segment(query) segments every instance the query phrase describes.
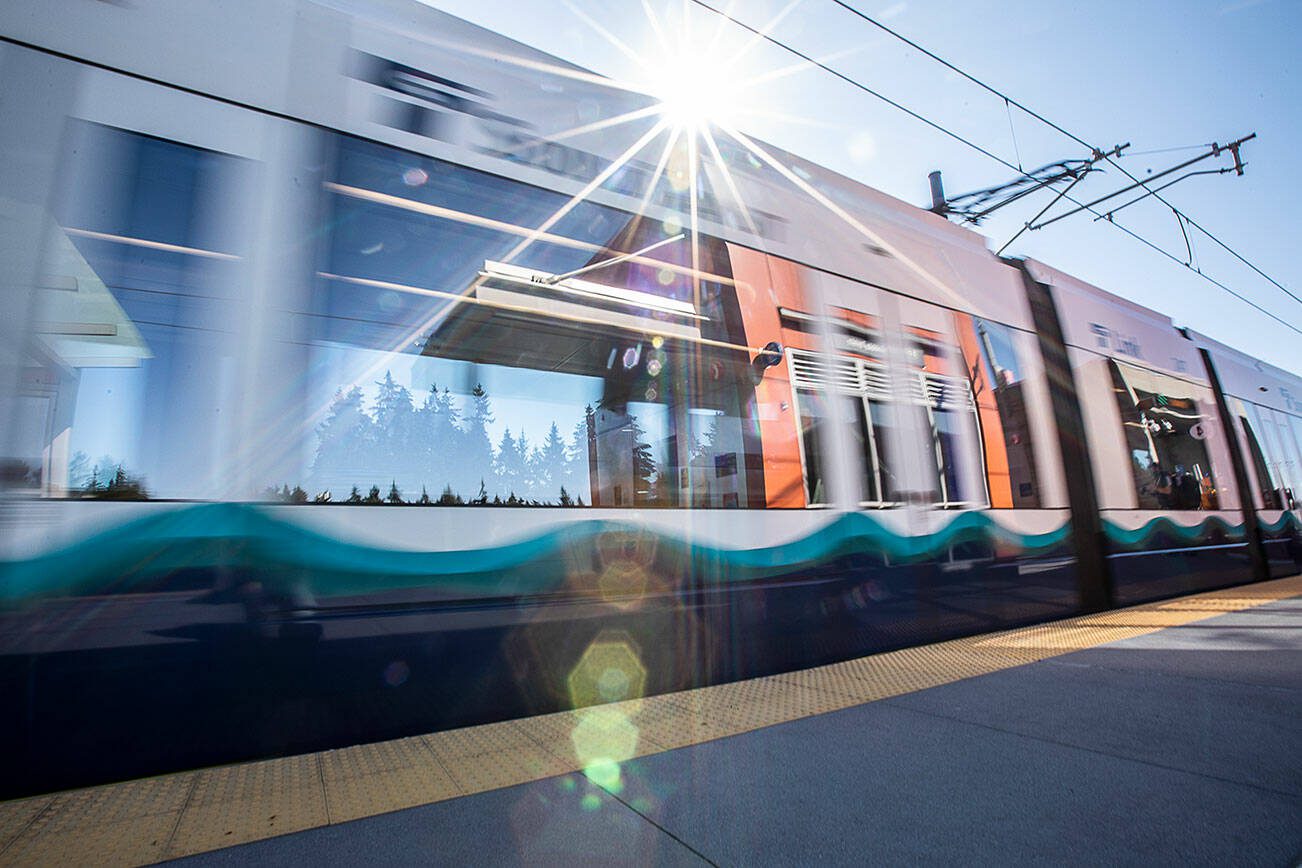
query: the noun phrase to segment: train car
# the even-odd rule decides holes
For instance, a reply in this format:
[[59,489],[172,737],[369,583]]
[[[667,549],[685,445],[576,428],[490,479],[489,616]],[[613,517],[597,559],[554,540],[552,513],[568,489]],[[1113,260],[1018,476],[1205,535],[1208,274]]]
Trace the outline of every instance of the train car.
[[[745,136],[692,147],[645,96],[614,87],[575,66],[407,0],[167,5],[88,3],[58,18],[36,0],[14,0],[0,9],[0,206],[3,271],[13,302],[3,330],[0,666],[8,795],[218,762],[329,747],[747,677],[1254,578],[1254,538],[1272,575],[1297,567],[1297,378],[1270,369],[1261,398],[1249,357],[1175,329],[1170,321],[1039,264],[999,261],[979,235]],[[1220,364],[1238,450],[1225,432],[1204,350]],[[1236,453],[1250,470],[1251,502],[1235,476]]]
[[[1100,514],[1106,562],[1105,575],[1114,603],[1124,604],[1235,583],[1252,572],[1260,492],[1242,479],[1242,468],[1256,457],[1237,446],[1255,440],[1244,427],[1245,408],[1237,401],[1230,421],[1213,378],[1217,367],[1201,350],[1211,346],[1241,395],[1246,391],[1241,368],[1248,363],[1275,387],[1273,403],[1282,405],[1297,379],[1197,336],[1186,335],[1165,317],[1036,262],[1028,262],[1028,273],[1052,289],[1061,318],[1094,479],[1094,507]],[[1285,515],[1287,507],[1260,516],[1263,528],[1275,528],[1270,548],[1275,575],[1291,574],[1296,568],[1287,552],[1296,516]],[[1274,481],[1275,496],[1282,499],[1286,482]],[[1259,408],[1273,423],[1272,409]]]
[[1302,557],[1298,493],[1302,488],[1302,381],[1295,375],[1255,359],[1191,330],[1184,330],[1185,336],[1199,347],[1219,395],[1222,423],[1232,426],[1240,470],[1247,533],[1260,537],[1266,572],[1273,576],[1292,575],[1302,566]]

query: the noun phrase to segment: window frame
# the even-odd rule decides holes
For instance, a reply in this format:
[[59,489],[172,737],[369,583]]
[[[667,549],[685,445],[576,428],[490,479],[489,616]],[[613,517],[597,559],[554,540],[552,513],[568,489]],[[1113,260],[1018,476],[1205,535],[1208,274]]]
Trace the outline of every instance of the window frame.
[[[891,384],[888,366],[856,356],[842,353],[831,354],[789,347],[786,351],[797,423],[801,467],[808,494],[809,466],[803,436],[803,422],[806,416],[800,397],[802,391],[857,398],[861,403],[866,423],[865,437],[868,447],[862,460],[868,463],[869,482],[877,487],[878,500],[863,499],[864,490],[855,492],[857,506],[866,509],[887,509],[905,506],[906,501],[885,499],[886,487],[882,479],[880,451],[872,419],[872,405],[923,406],[931,433],[939,499],[927,505],[940,509],[974,509],[989,508],[989,496],[983,465],[980,475],[985,501],[950,500],[945,471],[945,458],[936,421],[936,411],[950,409],[966,412],[971,421],[973,434],[979,440],[982,430],[977,406],[970,382],[967,378],[940,374],[919,369],[906,373],[904,390],[910,399],[901,400],[884,384]],[[802,373],[802,365],[813,364],[827,368],[829,356],[834,364],[851,364],[854,371],[854,386],[842,381],[845,373],[833,374],[831,390],[826,381],[816,382]],[[945,407],[945,397],[955,390],[966,399],[957,407]],[[835,505],[830,502],[814,502],[811,495],[806,506],[810,508],[827,508]],[[980,462],[984,463],[984,455],[977,449]],[[939,396],[933,400],[933,386]],[[874,379],[878,384],[875,388],[870,384]]]

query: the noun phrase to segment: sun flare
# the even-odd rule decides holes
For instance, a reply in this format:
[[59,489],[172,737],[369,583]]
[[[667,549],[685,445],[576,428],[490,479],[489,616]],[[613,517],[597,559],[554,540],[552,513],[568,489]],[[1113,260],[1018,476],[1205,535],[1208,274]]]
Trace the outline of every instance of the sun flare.
[[701,132],[710,128],[731,126],[737,122],[742,91],[737,73],[715,58],[703,52],[683,52],[663,59],[655,68],[646,84],[649,91],[658,101],[661,116],[672,128],[693,132]]

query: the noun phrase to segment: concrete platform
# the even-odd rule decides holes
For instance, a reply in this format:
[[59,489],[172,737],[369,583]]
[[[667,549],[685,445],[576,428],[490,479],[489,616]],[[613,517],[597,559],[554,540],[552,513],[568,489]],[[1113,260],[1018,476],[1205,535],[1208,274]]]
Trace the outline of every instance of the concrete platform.
[[0,862],[141,863],[192,852],[185,863],[576,864],[896,864],[943,861],[983,864],[1288,864],[1302,856],[1302,580],[1294,578],[888,654],[781,676],[369,746],[102,787],[0,805]]

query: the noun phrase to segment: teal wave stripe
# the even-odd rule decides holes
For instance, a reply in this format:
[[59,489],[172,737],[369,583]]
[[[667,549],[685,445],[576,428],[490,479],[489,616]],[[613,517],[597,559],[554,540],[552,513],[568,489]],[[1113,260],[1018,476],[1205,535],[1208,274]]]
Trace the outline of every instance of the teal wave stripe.
[[1302,522],[1293,511],[1286,511],[1275,522],[1269,523],[1262,522],[1260,525],[1262,532],[1277,536],[1281,536],[1290,531],[1294,533],[1302,533]]
[[1172,544],[1193,545],[1205,542],[1216,533],[1233,542],[1239,542],[1245,539],[1245,529],[1243,523],[1231,524],[1219,515],[1213,515],[1192,526],[1182,525],[1165,516],[1160,516],[1135,529],[1123,528],[1109,520],[1103,521],[1106,538],[1113,547],[1128,550],[1139,550],[1150,547],[1150,543],[1160,536],[1163,546]]
[[65,548],[28,559],[0,563],[0,602],[12,604],[36,597],[120,592],[176,571],[221,568],[246,572],[263,583],[331,597],[421,586],[446,597],[521,596],[559,591],[576,580],[621,565],[619,551],[632,550],[635,563],[656,576],[689,578],[699,584],[724,584],[764,579],[820,565],[851,554],[873,554],[897,564],[928,560],[961,543],[984,543],[1002,554],[1032,557],[1063,548],[1070,531],[1067,524],[1043,534],[1022,534],[1006,529],[984,512],[961,512],[935,533],[915,536],[898,535],[870,514],[848,512],[803,538],[778,545],[752,549],[728,549],[696,543],[631,522],[596,519],[575,521],[512,544],[464,551],[398,551],[344,541],[275,517],[263,506],[221,502],[168,510],[101,532]]

